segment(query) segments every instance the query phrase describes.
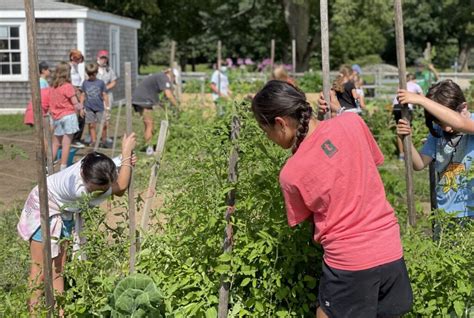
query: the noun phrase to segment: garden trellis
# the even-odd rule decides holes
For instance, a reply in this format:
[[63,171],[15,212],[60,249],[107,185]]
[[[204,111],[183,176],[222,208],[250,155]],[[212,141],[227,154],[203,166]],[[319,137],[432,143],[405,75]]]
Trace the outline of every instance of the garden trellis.
[[329,36],[328,13],[328,7],[327,0],[320,0],[320,9],[321,31],[321,44],[322,68],[323,88],[323,92],[324,98],[328,104],[328,108],[327,112],[324,117],[324,119],[328,119],[331,117],[330,100],[330,75],[329,52]]

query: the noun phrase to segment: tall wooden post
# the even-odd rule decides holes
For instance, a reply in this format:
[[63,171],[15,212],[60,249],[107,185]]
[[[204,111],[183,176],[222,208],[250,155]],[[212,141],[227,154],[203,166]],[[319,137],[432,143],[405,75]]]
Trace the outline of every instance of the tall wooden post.
[[296,70],[296,41],[294,38],[292,41],[292,70],[293,76],[295,76]]
[[273,73],[274,68],[275,52],[275,41],[273,38],[271,41],[271,55],[270,68],[272,75]]
[[217,52],[217,61],[218,79],[217,87],[218,91],[218,96],[220,96],[221,92],[221,63],[222,63],[221,59],[221,55],[222,45],[220,40],[218,41]]
[[170,59],[170,68],[173,69],[175,60],[176,50],[176,42],[174,40],[171,42]]
[[119,103],[118,110],[116,118],[114,133],[113,140],[112,153],[112,157],[114,156],[116,147],[116,143],[118,131],[119,123],[120,123],[121,111],[123,104],[123,100],[120,100]]
[[[324,99],[325,99],[329,106],[330,104],[330,74],[329,51],[329,35],[328,12],[328,5],[327,0],[320,0],[320,9],[321,31],[321,44],[322,68],[323,90]],[[327,112],[324,117],[324,119],[329,119],[331,116],[331,111],[330,106]]]
[[[233,185],[237,184],[237,176],[238,148],[237,141],[240,131],[240,121],[237,115],[233,115],[231,125],[231,140],[233,144],[229,160],[228,181]],[[225,231],[223,249],[224,253],[231,253],[233,244],[233,229],[231,219],[231,217],[235,210],[236,190],[234,186],[227,195],[227,209],[225,213],[226,227]],[[221,283],[219,291],[219,295],[218,318],[226,318],[228,314],[229,293],[230,287],[230,283],[226,274],[221,274]]]
[[[135,202],[134,190],[133,181],[133,169],[131,172],[130,182],[128,190],[128,197],[129,219],[130,243],[130,251],[129,270],[132,274],[135,270],[135,263],[137,243],[136,234]],[[127,130],[127,135],[130,135],[132,132],[132,93],[131,70],[131,63],[126,61],[125,66],[125,92],[126,98]]]
[[158,137],[156,149],[154,155],[155,162],[153,164],[150,175],[149,183],[145,200],[145,203],[141,221],[141,229],[145,234],[148,228],[149,219],[149,215],[154,196],[155,189],[157,181],[158,173],[161,164],[161,160],[168,131],[168,121],[162,120],[161,122],[159,135]]
[[43,126],[45,142],[46,146],[47,160],[48,175],[50,175],[54,173],[54,168],[53,164],[54,158],[52,157],[53,153],[52,148],[52,134],[50,120],[50,115],[48,114],[47,116],[43,117]]
[[45,143],[40,89],[39,84],[38,63],[34,7],[33,0],[24,0],[27,29],[29,76],[31,88],[32,103],[34,114],[35,131],[37,140],[36,155],[36,159],[40,208],[40,214],[41,230],[43,245],[43,269],[46,304],[48,310],[47,317],[51,317],[53,312],[55,302],[54,298],[52,278],[52,265],[51,246],[47,184],[46,177],[46,162]]
[[[394,0],[395,18],[395,28],[396,38],[397,56],[399,79],[399,87],[406,90],[406,72],[405,49],[404,41],[403,20],[403,14],[401,0]],[[416,223],[416,214],[414,202],[413,172],[412,155],[411,145],[412,145],[411,135],[403,136],[403,145],[405,156],[406,179],[407,195],[408,217],[408,221],[409,225],[414,226]],[[409,113],[408,105],[404,104],[402,107],[402,118],[408,121]]]

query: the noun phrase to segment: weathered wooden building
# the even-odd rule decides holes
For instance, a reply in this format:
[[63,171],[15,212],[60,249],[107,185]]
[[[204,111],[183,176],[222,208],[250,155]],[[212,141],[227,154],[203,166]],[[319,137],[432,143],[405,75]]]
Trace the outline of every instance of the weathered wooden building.
[[[84,76],[84,67],[85,63],[95,61],[97,52],[104,49],[109,51],[111,65],[119,77],[118,85],[114,90],[114,96],[116,101],[123,98],[125,93],[124,84],[124,63],[128,61],[132,62],[132,83],[136,83],[136,78],[138,69],[137,38],[137,31],[140,27],[140,21],[90,9],[83,6],[49,0],[35,0],[36,29],[39,61],[47,61],[53,69],[58,62],[68,60],[69,49],[77,48],[84,54],[85,62],[80,65],[80,71]],[[13,112],[19,112],[25,109],[30,97],[30,88],[28,76],[28,53],[25,16],[23,0],[0,0],[0,113]]]

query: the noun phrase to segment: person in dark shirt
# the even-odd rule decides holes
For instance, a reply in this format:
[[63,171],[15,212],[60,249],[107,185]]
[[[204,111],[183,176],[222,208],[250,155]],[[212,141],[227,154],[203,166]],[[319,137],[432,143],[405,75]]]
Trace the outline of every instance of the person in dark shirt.
[[[351,81],[353,70],[348,66],[343,65],[339,70],[339,74],[333,84],[333,94],[336,95],[339,106],[339,113],[348,111],[353,112],[360,113],[360,109],[357,104],[356,101],[359,97],[357,93],[356,88],[352,80]],[[335,103],[337,99],[333,99]]]
[[173,94],[172,87],[172,82],[174,81],[174,77],[171,68],[163,72],[151,75],[144,79],[136,88],[133,94],[132,100],[132,104],[136,112],[139,112],[143,119],[144,125],[144,138],[147,146],[146,151],[147,155],[152,155],[154,152],[151,142],[153,131],[153,126],[154,126],[152,113],[154,106],[157,106],[159,102],[159,95],[162,91],[166,97],[171,103],[173,106],[177,107],[177,102]]

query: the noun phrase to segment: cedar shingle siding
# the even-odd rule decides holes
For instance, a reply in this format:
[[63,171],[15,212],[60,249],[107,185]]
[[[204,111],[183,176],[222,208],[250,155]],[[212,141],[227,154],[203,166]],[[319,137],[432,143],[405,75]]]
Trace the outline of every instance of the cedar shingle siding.
[[[52,69],[59,61],[68,61],[68,53],[70,49],[78,47],[77,38],[77,19],[36,19],[37,33],[38,57],[39,61],[47,61]],[[125,71],[123,66],[126,61],[132,62],[132,84],[134,89],[137,76],[137,67],[138,61],[136,60],[137,40],[137,30],[131,27],[117,26],[120,30],[120,76],[116,87],[114,90],[114,99],[117,101],[125,97],[124,82]],[[85,19],[85,50],[84,54],[86,63],[95,61],[97,52],[102,49],[110,50],[110,27],[112,24],[89,19]],[[28,82],[14,82],[0,81],[0,114],[2,108],[12,108],[25,109],[27,104],[30,99],[30,86]]]
[[[118,70],[114,70],[116,73],[120,73],[118,81],[116,86],[113,91],[115,101],[125,98],[124,73],[124,63],[128,61],[132,62],[132,91],[135,86],[135,82],[137,71],[137,63],[135,54],[137,46],[136,37],[136,30],[132,28],[128,28],[123,26],[116,26],[120,28],[120,72]],[[95,61],[97,52],[104,49],[110,51],[110,28],[111,24],[90,20],[86,20],[85,29],[86,34],[85,37],[85,51],[86,63]]]

